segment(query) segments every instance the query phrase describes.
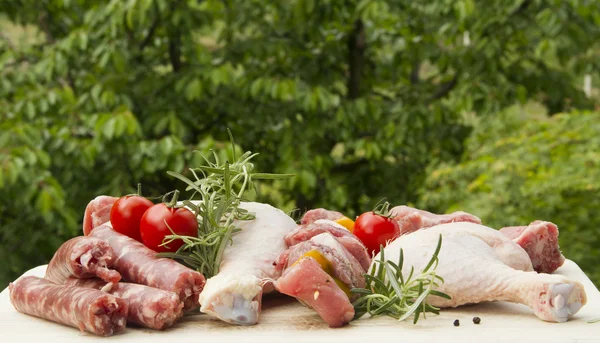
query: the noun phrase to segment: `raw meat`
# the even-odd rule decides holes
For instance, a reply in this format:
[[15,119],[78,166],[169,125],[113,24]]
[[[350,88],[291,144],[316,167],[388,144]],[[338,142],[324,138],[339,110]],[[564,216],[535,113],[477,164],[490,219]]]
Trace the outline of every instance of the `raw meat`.
[[345,247],[359,262],[365,271],[370,267],[371,260],[366,248],[360,240],[344,227],[330,220],[319,219],[312,223],[300,225],[293,231],[289,233],[285,236],[285,241],[288,246],[292,246],[308,240],[317,235],[324,233],[329,233],[335,237],[337,241]]
[[[454,307],[466,304],[487,301],[507,301],[523,304],[531,308],[536,316],[545,321],[564,322],[578,311],[587,302],[583,286],[579,283],[558,275],[539,274],[534,271],[528,255],[521,247],[498,231],[485,226],[467,222],[456,222],[436,226],[399,237],[385,248],[385,258],[397,262],[401,248],[404,252],[403,272],[406,276],[412,265],[417,272],[424,268],[433,253],[441,233],[443,240],[436,273],[444,278],[446,282],[438,289],[452,296],[451,300],[435,297],[428,298],[433,306]],[[373,260],[380,259],[378,254]]]
[[291,247],[281,255],[278,263],[287,268],[291,267],[295,262],[302,258],[304,254],[312,250],[316,250],[330,262],[333,268],[332,275],[351,288],[357,287],[361,288],[365,286],[365,282],[363,274],[365,271],[357,260],[336,240],[334,236],[328,233],[323,233],[313,237],[309,241],[302,242]]
[[301,224],[309,224],[314,222],[320,219],[325,219],[334,221],[343,218],[344,216],[342,213],[321,208],[318,208],[307,211],[304,215],[301,220]]
[[282,276],[278,279],[276,284],[277,288],[281,293],[289,295],[296,298],[316,311],[319,316],[331,327],[339,327],[349,322],[355,315],[354,309],[347,296],[338,286],[332,278],[323,270],[318,262],[313,259],[308,257],[302,259],[292,267],[285,270]]
[[[523,226],[507,227],[500,230],[503,234],[512,239],[524,249],[528,254],[532,261],[534,270],[543,273],[552,273],[564,263],[565,259],[561,253],[558,243],[558,228],[553,223],[540,221],[536,221],[527,226]],[[439,215],[405,206],[398,206],[393,208],[390,212],[399,223],[401,231],[401,235],[407,234],[425,228],[440,224],[454,222],[468,222],[481,224],[481,220],[473,215],[463,212],[457,212],[447,215]]]
[[83,222],[83,231],[85,236],[89,235],[94,228],[99,226],[109,221],[111,208],[118,198],[113,197],[109,196],[98,196],[88,204],[85,210]]
[[199,306],[199,296],[206,281],[202,274],[190,269],[171,259],[155,257],[157,253],[136,240],[115,231],[107,223],[94,229],[90,235],[106,241],[113,249],[117,257],[114,267],[127,281],[145,285],[176,293],[184,304],[184,311],[193,310]]
[[78,279],[72,278],[66,281],[66,285],[98,289],[120,298],[126,301],[128,305],[127,321],[144,327],[158,330],[162,330],[172,326],[175,322],[183,316],[183,304],[175,293],[137,284],[129,283],[107,283],[98,279]]
[[108,282],[117,282],[121,279],[121,275],[117,271],[109,269],[116,260],[116,256],[112,248],[104,241],[99,238],[80,236],[71,239],[64,243],[55,253],[47,268],[45,278],[57,284],[63,284],[69,277],[82,278],[90,278],[96,276]]
[[465,212],[456,212],[449,214],[438,215],[430,212],[405,206],[395,206],[390,211],[390,215],[397,221],[400,226],[400,235],[404,235],[418,230],[440,224],[456,222],[469,222],[479,224],[483,222],[477,217]]
[[124,330],[126,323],[126,317],[128,309],[126,301],[101,291],[87,288],[58,285],[44,279],[31,276],[27,276],[19,279],[9,285],[10,299],[16,310],[23,313],[78,328],[82,331],[87,331],[99,335],[108,336]]
[[279,256],[286,248],[283,237],[297,226],[294,220],[282,211],[267,204],[251,202],[243,202],[240,207],[255,214],[255,219],[248,221],[235,221],[234,225],[242,229],[233,236],[233,243],[225,248],[222,261],[220,265],[219,273],[208,280],[200,297],[201,311],[216,317],[226,322],[243,325],[251,325],[258,322],[261,309],[262,294],[273,290],[273,282],[280,277],[282,269],[276,262]]
[[528,254],[532,262],[534,270],[541,273],[551,273],[563,265],[565,258],[561,253],[558,242],[558,236],[559,234],[557,226],[553,223],[541,221],[535,221],[527,226],[506,227],[499,230],[504,234],[522,247]]

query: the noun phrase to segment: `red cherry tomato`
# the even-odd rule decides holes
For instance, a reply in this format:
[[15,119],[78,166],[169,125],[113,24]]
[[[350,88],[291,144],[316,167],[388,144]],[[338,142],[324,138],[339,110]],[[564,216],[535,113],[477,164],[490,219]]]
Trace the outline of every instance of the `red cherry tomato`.
[[111,208],[110,215],[110,221],[114,230],[128,236],[141,242],[140,229],[140,221],[145,211],[154,205],[150,200],[140,196],[123,196],[116,201]]
[[183,245],[183,240],[175,240],[166,246],[159,246],[163,243],[165,236],[172,235],[171,229],[175,233],[182,236],[190,236],[197,237],[198,233],[198,222],[196,217],[193,212],[186,208],[170,208],[161,203],[153,206],[146,211],[143,216],[140,223],[140,230],[142,241],[148,248],[158,252],[174,252]]
[[355,222],[353,234],[359,238],[367,248],[369,252],[372,256],[380,251],[380,245],[386,246],[386,242],[394,239],[398,237],[400,233],[399,224],[393,219],[371,212],[366,212],[359,216]]

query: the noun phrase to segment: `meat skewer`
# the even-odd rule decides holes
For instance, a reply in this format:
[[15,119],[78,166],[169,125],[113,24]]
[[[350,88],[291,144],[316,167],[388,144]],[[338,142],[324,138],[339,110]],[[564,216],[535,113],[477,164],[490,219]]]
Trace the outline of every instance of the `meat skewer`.
[[184,311],[189,311],[199,307],[199,296],[205,284],[205,279],[202,274],[184,266],[172,259],[156,257],[156,252],[148,248],[138,241],[113,230],[107,222],[91,231],[90,236],[102,239],[110,245],[117,256],[113,266],[123,277],[127,281],[145,285],[176,293],[184,305]]
[[355,258],[330,233],[324,233],[313,237],[309,240],[295,245],[291,247],[281,255],[278,263],[287,268],[291,267],[309,252],[314,251],[318,251],[319,255],[328,261],[330,272],[332,276],[338,279],[350,288],[361,288],[365,286],[365,282],[363,274],[366,272]]
[[104,337],[125,330],[128,307],[126,301],[112,295],[93,289],[60,285],[55,284],[45,279],[32,276],[27,276],[19,279],[9,285],[10,299],[16,310],[23,313],[59,323],[78,328],[82,331],[87,331]]
[[339,286],[332,277],[323,270],[318,262],[314,258],[306,257],[300,260],[293,266],[285,270],[283,274],[277,281],[277,289],[284,294],[294,297],[314,310],[331,327],[340,327],[349,322],[354,316],[355,312],[353,307],[349,300],[348,296]]
[[175,293],[137,284],[120,282],[115,284],[104,282],[98,279],[77,279],[74,278],[67,280],[66,285],[98,289],[120,298],[126,301],[128,305],[128,312],[127,319],[128,323],[133,323],[145,327],[158,330],[162,330],[172,326],[175,322],[183,316],[183,304]]
[[301,225],[309,224],[321,219],[334,221],[346,217],[342,213],[335,211],[328,210],[323,208],[316,208],[318,209],[313,209],[306,212],[303,216],[301,220]]
[[364,244],[354,235],[344,227],[333,221],[325,219],[318,219],[312,223],[300,225],[293,231],[289,233],[285,236],[285,241],[288,246],[292,246],[308,240],[315,236],[319,235],[323,233],[328,233],[334,236],[336,240],[348,250],[359,262],[365,271],[370,267],[371,260]]
[[47,268],[45,278],[57,284],[64,284],[69,277],[82,278],[89,278],[97,276],[107,282],[117,282],[121,279],[121,275],[116,271],[108,268],[112,266],[116,259],[113,249],[105,242],[99,238],[80,236],[71,239],[64,243],[55,253]]
[[280,256],[278,263],[286,269],[276,283],[277,291],[294,297],[304,304],[314,309],[325,322],[331,327],[338,327],[348,323],[353,317],[355,313],[350,300],[358,297],[350,292],[351,287],[361,288],[365,286],[364,269],[354,256],[328,231],[292,246]]

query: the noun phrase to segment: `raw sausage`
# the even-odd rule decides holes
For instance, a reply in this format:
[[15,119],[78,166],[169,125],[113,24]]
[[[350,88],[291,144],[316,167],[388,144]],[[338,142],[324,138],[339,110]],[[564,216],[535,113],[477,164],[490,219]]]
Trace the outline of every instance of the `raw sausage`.
[[127,304],[124,300],[98,290],[80,287],[75,287],[55,284],[45,279],[32,276],[27,276],[19,279],[13,283],[9,284],[10,300],[16,310],[23,313],[78,328],[83,331],[87,331],[99,335],[108,336],[124,330],[126,323],[126,317],[128,309]]
[[83,222],[83,232],[85,236],[88,236],[92,230],[96,227],[109,221],[111,209],[113,205],[119,198],[108,196],[101,195],[92,200],[86,207]]
[[128,304],[128,312],[127,319],[128,323],[134,323],[138,325],[158,330],[166,329],[174,324],[183,314],[183,304],[175,293],[137,284],[127,283],[107,283],[98,279],[80,279],[72,278],[67,281],[66,285],[84,287],[98,289],[125,300]]
[[127,281],[145,285],[176,293],[184,304],[184,311],[188,311],[199,307],[199,296],[205,284],[205,277],[200,273],[186,267],[171,259],[155,257],[157,253],[136,240],[115,231],[107,223],[94,229],[89,235],[104,240],[112,247],[117,257],[113,266],[123,277]]
[[116,256],[113,250],[108,243],[98,238],[81,236],[70,239],[66,242],[58,249],[50,262],[46,271],[45,278],[57,284],[63,284],[69,277],[84,278],[89,278],[97,276],[108,282],[117,282],[121,279],[121,275],[117,271],[109,269],[116,260]]

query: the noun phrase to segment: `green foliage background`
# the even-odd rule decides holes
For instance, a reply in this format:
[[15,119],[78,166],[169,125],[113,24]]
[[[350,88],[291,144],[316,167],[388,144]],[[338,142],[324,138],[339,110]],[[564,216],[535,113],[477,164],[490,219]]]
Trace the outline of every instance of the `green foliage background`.
[[[79,0],[1,0],[0,5],[0,233],[0,287],[30,267],[47,262],[61,242],[80,233],[83,209],[98,194],[122,195],[133,192],[140,181],[147,196],[158,196],[179,186],[165,171],[183,172],[201,162],[194,150],[225,149],[229,127],[241,148],[262,153],[256,160],[261,171],[297,174],[293,180],[262,184],[256,198],[289,210],[323,206],[355,215],[371,208],[383,196],[395,204],[414,204],[439,213],[459,209],[473,212],[491,226],[526,224],[533,219],[554,220],[561,229],[561,243],[567,256],[577,261],[598,284],[600,273],[594,262],[598,255],[598,131],[597,96],[586,97],[581,87],[584,74],[590,74],[597,85],[600,3],[592,0],[387,1],[383,0],[298,0],[269,2],[248,0],[115,0],[102,2]],[[516,104],[540,104],[549,114],[517,108]]]

